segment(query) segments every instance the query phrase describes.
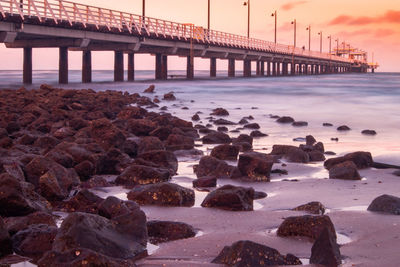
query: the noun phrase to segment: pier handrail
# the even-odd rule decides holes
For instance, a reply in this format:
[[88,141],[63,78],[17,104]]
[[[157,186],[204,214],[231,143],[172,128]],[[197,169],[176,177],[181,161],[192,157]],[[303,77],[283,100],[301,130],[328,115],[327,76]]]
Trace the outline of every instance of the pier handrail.
[[268,52],[321,59],[325,59],[347,63],[354,63],[354,60],[330,54],[307,50],[289,45],[279,44],[263,40],[252,38],[248,38],[244,36],[212,30],[208,30],[198,26],[190,27],[184,24],[160,19],[154,18],[108,9],[61,0],[16,0],[0,0],[0,13],[3,19],[9,16],[19,16],[24,23],[28,19],[37,19],[39,23],[47,23],[51,22],[57,25],[61,23],[66,23],[72,26],[75,24],[80,24],[85,28],[92,26],[99,30],[105,30],[113,32],[160,38],[169,38],[188,41],[192,37],[199,43],[239,48],[264,52]]

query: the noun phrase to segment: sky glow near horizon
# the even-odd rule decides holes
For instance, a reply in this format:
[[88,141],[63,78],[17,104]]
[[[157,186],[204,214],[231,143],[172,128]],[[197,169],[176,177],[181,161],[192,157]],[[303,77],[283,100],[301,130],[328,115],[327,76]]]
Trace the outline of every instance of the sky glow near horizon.
[[[369,61],[372,61],[372,52],[375,60],[381,65],[377,71],[400,72],[400,0],[375,0],[371,1],[355,0],[295,0],[291,1],[267,0],[251,0],[251,14],[250,33],[251,37],[270,41],[274,41],[274,18],[270,16],[276,9],[278,13],[278,27],[277,42],[284,44],[293,44],[293,29],[292,20],[297,19],[297,47],[308,46],[308,35],[307,26],[311,24],[311,49],[319,52],[320,44],[320,37],[317,32],[323,31],[323,52],[329,52],[329,42],[328,35],[332,35],[332,49],[336,44],[335,39],[339,38],[339,43],[344,41],[355,47],[361,48],[369,53]],[[146,0],[146,16],[184,23],[193,23],[199,26],[207,27],[207,0]],[[243,6],[243,0],[211,0],[211,29],[242,35],[247,35],[247,7]],[[76,0],[75,2],[138,14],[142,13],[142,0],[120,0],[116,1],[102,0]],[[33,49],[33,69],[58,69],[58,49]],[[22,69],[22,49],[6,49],[2,43],[0,49],[1,60],[0,69]],[[93,52],[93,69],[113,69],[113,52]],[[147,55],[135,55],[135,69],[154,69],[154,57]],[[81,52],[69,52],[69,69],[81,69]],[[169,69],[185,69],[186,59],[170,55],[168,63]],[[209,69],[209,60],[195,59],[195,69]],[[218,70],[226,69],[227,63],[222,59],[218,64]]]

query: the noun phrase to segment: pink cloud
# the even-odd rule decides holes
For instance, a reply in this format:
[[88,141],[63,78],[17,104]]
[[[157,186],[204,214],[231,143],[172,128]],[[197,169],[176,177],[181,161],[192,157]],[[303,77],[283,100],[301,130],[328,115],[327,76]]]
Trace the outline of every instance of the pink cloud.
[[363,17],[353,17],[346,15],[341,15],[335,18],[329,22],[329,25],[365,25],[369,24],[392,23],[399,23],[400,25],[400,11],[393,10],[389,10],[384,14],[379,16],[373,17],[361,16]]
[[303,0],[301,1],[291,2],[283,5],[282,4],[281,9],[287,11],[293,9],[297,6],[307,3],[309,1],[305,1]]

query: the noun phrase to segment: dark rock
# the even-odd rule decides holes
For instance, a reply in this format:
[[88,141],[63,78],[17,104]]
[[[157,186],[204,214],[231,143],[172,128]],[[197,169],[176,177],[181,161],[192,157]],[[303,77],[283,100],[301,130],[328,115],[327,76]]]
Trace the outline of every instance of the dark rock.
[[376,135],[377,134],[375,130],[363,130],[361,133],[365,135]]
[[272,172],[271,173],[283,175],[288,175],[288,171],[283,169],[274,169],[270,171]]
[[3,167],[4,171],[15,178],[21,182],[24,182],[25,180],[25,176],[23,171],[21,167],[18,163],[14,162],[10,164],[4,164]]
[[263,199],[267,197],[268,196],[267,193],[259,191],[255,191],[254,196],[254,200]]
[[[55,239],[53,245],[53,252],[64,253],[72,249],[80,251],[80,249],[89,249],[110,257],[121,259],[138,259],[147,256],[146,249],[147,234],[143,235],[145,238],[139,238],[134,234],[126,229],[127,224],[121,224],[111,218],[111,220],[97,215],[78,212],[69,214],[63,222]],[[144,218],[138,221],[137,220],[131,221],[129,226],[133,229],[137,227],[141,229],[145,227],[146,221],[143,213],[142,215]]]
[[166,100],[171,101],[176,100],[176,98],[173,93],[174,92],[170,92],[165,94],[164,93],[163,99]]
[[278,118],[276,121],[279,123],[293,123],[294,121],[295,120],[291,117],[287,116],[285,116]]
[[162,221],[148,221],[147,226],[148,234],[150,243],[155,244],[176,240],[183,239],[194,237],[196,234],[195,230],[192,226],[182,222]]
[[233,168],[233,166],[228,165],[225,161],[209,156],[205,156],[200,159],[199,164],[194,170],[195,173],[198,178],[202,177],[209,176],[220,178],[228,178]]
[[88,189],[102,187],[110,187],[111,185],[104,177],[100,176],[93,176],[92,178],[82,183],[81,183],[80,187],[83,188]]
[[250,144],[252,147],[253,141],[253,137],[246,134],[242,134],[240,135],[236,138],[234,138],[232,142],[233,144],[237,143],[241,143],[245,142]]
[[225,246],[218,256],[211,263],[224,264],[230,266],[238,267],[259,266],[291,265],[302,265],[300,259],[291,254],[283,255],[279,253],[276,249],[250,241],[238,241],[229,246]]
[[144,109],[139,107],[132,106],[129,106],[125,107],[118,113],[117,118],[121,120],[137,119],[141,119],[147,114],[147,110]]
[[192,182],[193,186],[193,187],[197,188],[210,187],[216,187],[217,183],[217,178],[213,177],[202,177],[197,179]]
[[326,127],[331,127],[334,125],[330,123],[323,123],[323,126]]
[[131,119],[127,121],[127,127],[129,131],[130,132],[135,135],[138,136],[147,136],[153,131],[157,128],[157,124],[150,120],[144,119]]
[[222,116],[229,116],[229,113],[226,109],[222,108],[217,108],[215,109],[214,109],[212,113],[209,115]]
[[138,161],[143,162],[143,161],[152,163],[153,164],[159,168],[164,168],[168,170],[172,174],[170,175],[175,175],[177,171],[178,167],[178,162],[176,157],[173,153],[169,151],[159,150],[160,151],[155,150],[153,151],[144,153],[139,155],[136,159]]
[[354,162],[358,169],[368,168],[372,166],[373,162],[372,156],[370,152],[354,152],[344,155],[346,156],[334,158],[326,160],[324,164],[324,167],[329,170],[331,168],[335,165],[346,161],[350,161]]
[[140,184],[146,184],[157,183],[167,181],[171,178],[171,174],[168,169],[160,168],[156,168],[140,165],[132,165],[126,169],[116,178],[115,183],[119,185],[134,186]]
[[27,228],[31,225],[40,224],[45,224],[51,226],[56,226],[56,224],[53,216],[48,213],[42,212],[36,212],[30,214],[26,216],[13,217],[9,217],[5,219],[6,228],[11,235],[13,235],[18,232]]
[[203,137],[202,140],[203,144],[226,144],[231,143],[232,140],[231,139],[227,134],[220,132],[212,132]]
[[230,130],[228,128],[224,126],[221,126],[217,128],[217,131],[222,132],[227,132]]
[[155,85],[151,85],[146,89],[145,89],[143,93],[154,93],[155,87]]
[[9,255],[13,253],[12,244],[9,233],[8,232],[5,228],[5,226],[2,218],[0,216],[0,258],[5,257],[3,256]]
[[80,163],[74,167],[75,170],[79,176],[81,180],[81,181],[85,181],[89,179],[95,172],[95,167],[93,163],[87,160]]
[[321,161],[325,161],[326,158],[325,157],[323,153],[319,151],[315,150],[314,151],[308,152],[309,158],[311,162]]
[[98,209],[98,205],[104,200],[102,198],[98,196],[86,189],[82,189],[75,195],[69,199],[61,203],[61,210],[63,211],[74,212],[81,212],[92,213],[97,214]]
[[208,207],[221,209],[225,210],[236,211],[252,211],[253,209],[254,189],[252,188],[237,187],[232,185],[225,185],[209,193],[203,201],[201,205],[203,207]]
[[313,150],[318,151],[322,153],[326,152],[325,151],[325,150],[324,146],[322,142],[319,142],[313,145]]
[[182,150],[189,150],[194,148],[194,139],[190,137],[178,134],[170,134],[165,142],[166,149],[171,151]]
[[315,138],[311,135],[307,135],[306,138],[306,145],[312,146],[313,145],[317,142]]
[[158,137],[148,136],[140,139],[138,143],[138,153],[139,155],[146,152],[157,150],[165,150],[165,148],[163,144],[159,138]]
[[346,161],[335,165],[329,169],[329,178],[332,179],[356,180],[361,180],[361,178],[358,172],[357,167],[352,161]]
[[310,157],[308,153],[299,148],[295,147],[293,147],[288,150],[286,154],[284,154],[284,158],[286,158],[289,162],[302,163],[307,163],[310,161]]
[[233,122],[225,119],[218,119],[212,122],[216,125],[233,125],[237,124]]
[[400,170],[396,170],[398,171],[394,171],[393,174],[393,175],[398,176],[400,176]]
[[29,257],[35,260],[35,261],[41,258],[44,253],[52,249],[52,244],[57,233],[57,226],[50,226],[46,224],[36,224],[30,226],[26,229],[20,231],[13,236],[12,239],[13,248],[16,253],[23,256]]
[[339,247],[336,241],[336,236],[332,234],[333,233],[326,228],[324,228],[321,233],[317,239],[314,243],[312,247],[310,262],[312,264],[319,264],[324,266],[333,267],[337,267],[342,263],[341,258]]
[[55,162],[56,162],[66,168],[72,168],[74,165],[74,161],[72,156],[66,152],[58,149],[53,149],[46,154],[45,157],[46,158]]
[[265,154],[256,152],[250,152],[239,155],[238,168],[240,172],[243,176],[249,177],[252,181],[270,181],[270,173],[274,162],[273,158]]
[[351,130],[348,126],[344,125],[340,126],[336,129],[339,131],[347,131]]
[[258,123],[253,123],[249,124],[245,124],[244,127],[244,128],[251,129],[260,129],[260,127]]
[[400,215],[400,198],[390,195],[386,195],[386,194],[378,197],[373,200],[370,205],[369,205],[367,210],[375,212],[382,212],[396,215]]
[[327,151],[323,153],[326,155],[336,155],[336,153],[332,151]]
[[253,131],[250,133],[251,138],[252,137],[265,137],[269,135],[264,133],[263,133],[257,130]]
[[68,196],[70,190],[74,187],[80,184],[79,177],[74,169],[67,169],[63,168],[60,164],[58,167],[54,166],[50,169],[43,175],[39,179],[38,186],[40,193],[44,197],[49,200],[61,200]]
[[141,205],[147,205],[170,206],[179,206],[190,207],[194,205],[194,191],[175,184],[169,183],[158,183],[160,184],[149,185],[145,185],[137,186],[131,191],[127,195],[128,199],[136,202]]
[[97,141],[100,146],[107,150],[113,147],[119,147],[125,142],[126,138],[124,134],[113,124],[108,119],[104,118],[102,119],[95,120],[90,123],[90,131],[91,137]]
[[198,114],[194,114],[196,115],[193,115],[191,119],[194,121],[199,121],[200,119],[199,115]]
[[159,127],[158,127],[154,130],[149,133],[150,136],[154,136],[159,138],[162,141],[168,140],[167,139],[172,132],[172,127],[165,126],[161,126]]
[[221,160],[237,160],[237,157],[239,153],[239,147],[237,146],[225,144],[221,145],[219,145],[213,148],[210,155],[211,156]]
[[293,209],[293,210],[298,211],[305,211],[309,213],[319,215],[323,215],[325,212],[325,208],[323,204],[319,202],[315,201],[302,205],[301,205]]
[[199,133],[203,134],[207,134],[214,133],[217,131],[211,129],[205,128],[201,128],[200,130],[199,128]]
[[250,123],[247,121],[249,120],[247,120],[244,118],[242,118],[238,123],[242,125]]
[[292,123],[292,126],[299,127],[303,127],[308,126],[308,122],[302,121],[296,121]]
[[338,142],[339,140],[339,138],[331,138],[331,141],[335,141]]
[[283,237],[292,236],[303,236],[308,237],[315,240],[319,237],[322,231],[326,228],[330,231],[336,240],[336,234],[334,226],[329,217],[325,215],[317,216],[307,215],[299,216],[287,217],[279,227],[276,235]]

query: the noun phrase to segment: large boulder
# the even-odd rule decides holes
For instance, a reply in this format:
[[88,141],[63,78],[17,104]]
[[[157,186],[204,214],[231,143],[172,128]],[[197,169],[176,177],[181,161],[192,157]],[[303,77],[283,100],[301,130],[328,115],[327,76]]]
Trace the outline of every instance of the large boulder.
[[96,214],[98,211],[98,206],[103,200],[102,198],[96,195],[87,189],[81,189],[77,194],[73,196],[69,199],[64,201],[60,204],[60,208],[62,211],[69,212],[81,212],[92,213]]
[[231,139],[227,134],[220,132],[211,132],[203,137],[202,140],[203,144],[227,144],[231,143],[232,140]]
[[230,175],[234,167],[229,165],[224,161],[210,156],[205,156],[200,159],[199,164],[194,167],[194,171],[197,177],[214,176],[212,177],[222,178],[226,178],[230,177]]
[[2,218],[0,216],[0,258],[13,253],[12,246],[12,244],[9,233],[8,232],[6,229]]
[[339,246],[336,241],[336,236],[332,234],[333,233],[327,229],[329,228],[324,228],[319,236],[312,246],[312,249],[310,261],[311,264],[319,264],[325,266],[331,267],[335,267],[339,266],[342,262],[340,253]]
[[171,174],[171,175],[175,175],[177,171],[178,167],[178,162],[176,157],[173,152],[162,150],[157,150],[155,151],[148,152],[138,155],[140,156],[136,157],[136,161],[141,161],[139,162],[144,163],[148,162],[151,163],[160,168],[164,168],[169,170]]
[[214,177],[202,177],[195,180],[193,180],[192,185],[193,183],[193,187],[197,188],[210,187],[216,187],[217,183],[217,179]]
[[171,174],[168,169],[162,168],[157,168],[140,165],[131,165],[126,169],[117,177],[115,181],[117,185],[134,186],[140,184],[147,184],[158,183],[167,181],[171,178]]
[[254,194],[255,192],[253,188],[238,187],[231,185],[225,185],[209,193],[203,201],[201,205],[203,207],[219,208],[220,209],[234,211],[253,211],[253,206]]
[[131,191],[127,194],[128,199],[136,202],[141,205],[147,205],[170,206],[179,206],[190,207],[194,205],[195,196],[193,190],[175,184],[163,182],[158,184],[137,186]]
[[387,213],[396,215],[400,215],[400,198],[395,196],[385,194],[378,197],[374,199],[368,207],[368,211],[379,212]]
[[357,167],[352,161],[346,161],[335,165],[329,169],[329,178],[332,179],[356,180],[361,180],[361,177],[358,172]]
[[213,148],[210,155],[213,157],[214,157],[221,160],[237,160],[237,159],[239,152],[239,147],[237,146],[225,144],[221,145],[219,145]]
[[8,231],[11,235],[13,235],[18,232],[27,228],[31,225],[40,224],[45,224],[51,226],[56,226],[55,220],[53,216],[51,214],[43,212],[36,212],[30,214],[26,216],[10,217],[5,218],[5,221],[6,227]]
[[[84,213],[78,212],[69,214],[63,222],[54,241],[52,248],[54,252],[65,253],[73,249],[77,250],[84,249],[92,250],[109,257],[128,260],[138,259],[147,256],[146,247],[147,239],[140,239],[126,231],[126,227],[117,222],[98,215]],[[144,225],[130,225],[131,228],[136,227],[142,228]]]
[[19,255],[29,257],[35,260],[35,261],[41,258],[44,253],[51,250],[54,239],[57,234],[57,226],[50,226],[46,224],[36,224],[30,226],[26,229],[22,230],[15,234],[12,238],[12,242],[14,251]]
[[358,169],[362,169],[371,167],[373,163],[373,161],[372,156],[370,152],[354,152],[344,155],[346,156],[329,159],[324,162],[324,165],[326,169],[330,170],[333,166],[346,161],[351,161],[356,165]]
[[325,213],[325,208],[323,204],[317,201],[313,201],[303,205],[301,205],[293,209],[293,210],[298,211],[303,211],[307,212],[311,214],[322,215]]
[[222,108],[216,108],[216,110],[215,108],[211,114],[210,112],[210,115],[221,116],[229,116],[229,112],[226,109]]
[[137,136],[147,136],[153,131],[157,128],[157,124],[150,120],[146,119],[131,119],[127,121],[127,127],[130,132]]
[[164,144],[162,143],[158,137],[150,136],[145,136],[147,137],[143,137],[138,140],[138,148],[137,152],[139,155],[146,152],[154,151],[165,150]]
[[194,138],[179,134],[170,134],[166,140],[165,143],[166,149],[171,151],[182,150],[189,150],[194,148]]
[[106,117],[101,119],[95,120],[90,123],[90,131],[92,138],[96,140],[98,144],[100,144],[103,148],[107,150],[112,147],[120,147],[124,143],[126,138],[124,134],[112,123]]
[[162,221],[148,221],[147,226],[148,234],[150,243],[155,244],[176,240],[190,238],[195,236],[196,232],[194,228],[190,225],[182,222]]
[[276,249],[260,244],[250,241],[238,241],[234,243],[230,246],[225,246],[218,256],[211,263],[224,264],[230,266],[238,267],[259,266],[291,265],[300,265],[302,264],[299,258],[291,254],[283,255],[279,253]]
[[242,175],[251,179],[255,181],[270,181],[270,174],[274,161],[273,157],[262,153],[254,152],[247,152],[249,153],[244,153],[239,156],[238,167],[239,170]]
[[323,229],[326,228],[330,231],[336,240],[336,234],[334,226],[329,217],[325,215],[317,216],[306,215],[300,216],[287,217],[279,227],[276,235],[283,237],[292,236],[303,236],[308,237],[315,240],[319,237]]

